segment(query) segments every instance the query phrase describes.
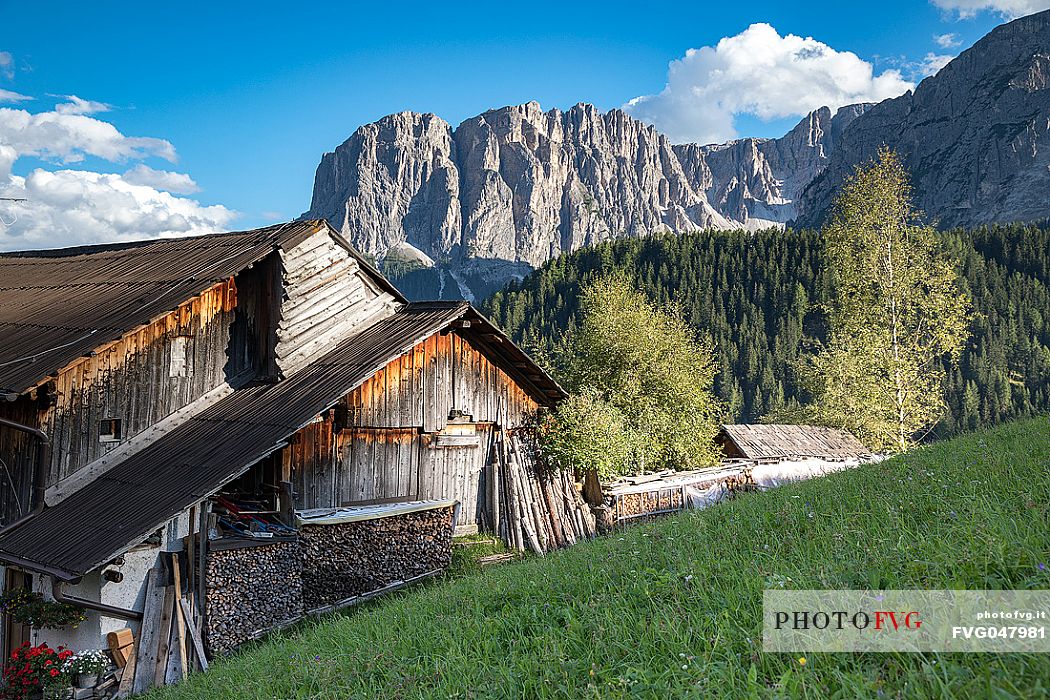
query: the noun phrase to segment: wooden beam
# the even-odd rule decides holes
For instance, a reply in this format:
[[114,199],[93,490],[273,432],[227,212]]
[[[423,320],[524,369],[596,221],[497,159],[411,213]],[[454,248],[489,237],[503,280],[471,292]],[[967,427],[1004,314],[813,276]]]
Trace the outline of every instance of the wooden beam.
[[153,685],[159,644],[160,624],[166,587],[162,585],[162,569],[156,565],[150,571],[147,577],[143,614],[137,647],[135,653],[134,677],[131,693],[138,694],[144,692]]
[[175,598],[177,602],[176,609],[176,617],[178,625],[179,639],[179,647],[182,677],[184,681],[188,676],[187,652],[186,643],[186,622],[182,606],[181,581],[179,561],[178,553],[171,553],[174,580]]

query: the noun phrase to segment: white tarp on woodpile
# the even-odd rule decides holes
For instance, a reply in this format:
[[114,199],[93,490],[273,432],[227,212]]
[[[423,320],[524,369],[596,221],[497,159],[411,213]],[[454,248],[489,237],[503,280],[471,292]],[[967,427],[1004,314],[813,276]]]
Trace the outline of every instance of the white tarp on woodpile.
[[302,525],[328,525],[387,517],[434,509],[452,507],[457,505],[459,501],[453,500],[429,500],[409,501],[336,508],[319,508],[296,511],[297,520]]
[[871,457],[864,459],[855,458],[837,461],[808,458],[767,463],[734,460],[714,468],[684,472],[667,472],[660,474],[625,478],[603,488],[607,502],[611,501],[614,517],[618,522],[691,508],[702,508],[723,500],[733,492],[770,489],[789,482],[805,480],[856,467],[864,463],[880,461],[883,457]]

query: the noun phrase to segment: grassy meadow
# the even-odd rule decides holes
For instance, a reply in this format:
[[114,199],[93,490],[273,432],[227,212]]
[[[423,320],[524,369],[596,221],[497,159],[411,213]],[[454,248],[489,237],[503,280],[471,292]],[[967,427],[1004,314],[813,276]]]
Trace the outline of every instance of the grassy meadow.
[[459,560],[455,574],[345,612],[299,625],[254,644],[181,685],[152,692],[152,700],[203,698],[712,698],[1032,698],[1050,695],[1050,654],[813,654],[805,657],[761,651],[761,601],[764,588],[1050,588],[1050,421],[1042,416],[932,445],[895,459],[640,525],[547,556],[480,570]]

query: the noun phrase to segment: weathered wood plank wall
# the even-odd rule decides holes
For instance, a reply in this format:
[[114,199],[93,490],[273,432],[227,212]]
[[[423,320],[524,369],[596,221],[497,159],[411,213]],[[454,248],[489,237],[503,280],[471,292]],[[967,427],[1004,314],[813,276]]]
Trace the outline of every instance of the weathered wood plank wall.
[[[385,366],[315,422],[300,431],[281,455],[285,478],[292,482],[298,508],[333,507],[348,504],[390,500],[453,498],[461,500],[459,525],[481,524],[483,502],[483,474],[491,456],[491,444],[494,424],[513,429],[525,424],[538,406],[514,381],[456,332],[431,336]],[[447,428],[450,410],[457,409],[472,415],[478,443],[473,446],[437,447],[436,435]]]
[[[51,438],[52,452],[48,486],[61,481],[131,438],[224,383],[242,381],[258,373],[268,350],[272,348],[274,281],[277,259],[274,255],[232,278],[217,284],[172,311],[65,367],[36,390],[36,394],[51,394],[53,406],[30,395],[0,407],[0,415],[43,429]],[[26,503],[31,484],[33,451],[22,434],[5,429],[0,432],[0,458],[9,470],[0,469],[0,522],[9,522]],[[102,420],[115,418],[121,421],[121,440],[100,441],[99,431]]]
[[283,294],[277,331],[276,360],[280,372],[287,375],[303,366],[333,343],[346,337],[354,328],[394,313],[396,301],[392,295],[379,289],[363,271],[351,254],[328,234],[318,234],[309,237],[289,250],[280,252],[283,278]]

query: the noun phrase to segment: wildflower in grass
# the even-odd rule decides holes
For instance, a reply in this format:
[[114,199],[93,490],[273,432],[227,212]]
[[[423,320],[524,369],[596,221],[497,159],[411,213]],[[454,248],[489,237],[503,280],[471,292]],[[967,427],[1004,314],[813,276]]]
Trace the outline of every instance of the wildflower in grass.
[[1045,571],[1046,569],[1047,568],[1045,563],[1039,563],[1037,568],[1041,571]]
[[798,660],[799,665],[803,666],[806,665],[807,661],[805,657],[799,657]]

